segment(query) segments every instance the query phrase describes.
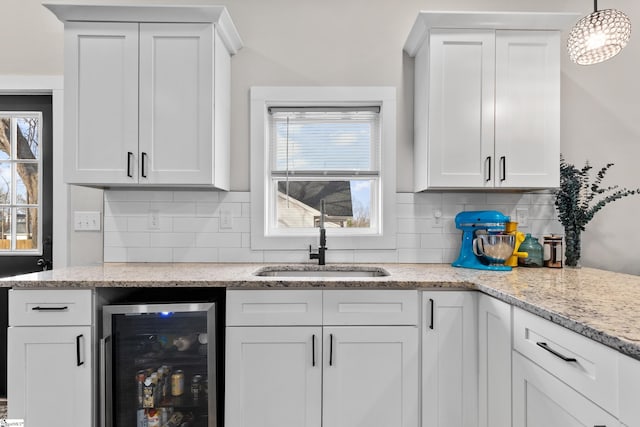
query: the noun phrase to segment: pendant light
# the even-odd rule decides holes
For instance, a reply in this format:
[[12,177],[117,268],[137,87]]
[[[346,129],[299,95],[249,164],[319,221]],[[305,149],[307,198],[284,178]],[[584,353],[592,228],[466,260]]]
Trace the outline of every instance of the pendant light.
[[599,63],[607,60],[619,53],[627,45],[631,31],[631,22],[627,15],[615,9],[597,10],[597,0],[594,0],[594,12],[578,21],[569,34],[567,45],[569,56],[572,61],[580,65],[589,65]]

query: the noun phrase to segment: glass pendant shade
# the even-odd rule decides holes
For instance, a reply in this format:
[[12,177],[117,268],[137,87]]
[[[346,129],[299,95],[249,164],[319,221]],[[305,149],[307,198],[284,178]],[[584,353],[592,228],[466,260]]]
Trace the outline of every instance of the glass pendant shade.
[[580,65],[587,65],[599,63],[607,60],[619,53],[627,45],[631,31],[631,22],[627,15],[614,9],[597,10],[597,0],[594,3],[594,12],[583,18],[572,28],[567,41],[567,48],[571,60]]

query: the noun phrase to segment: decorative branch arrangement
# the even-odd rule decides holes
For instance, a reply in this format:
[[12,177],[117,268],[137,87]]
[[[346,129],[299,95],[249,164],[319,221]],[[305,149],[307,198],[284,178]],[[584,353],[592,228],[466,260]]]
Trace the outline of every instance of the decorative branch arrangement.
[[578,266],[581,248],[580,240],[582,231],[585,231],[586,224],[607,204],[630,195],[640,194],[640,189],[631,190],[614,186],[600,187],[606,173],[614,164],[608,163],[597,172],[592,182],[592,167],[588,162],[580,169],[567,162],[561,156],[560,171],[560,187],[556,192],[556,198],[555,205],[558,211],[559,219],[565,230],[565,265],[570,266]]

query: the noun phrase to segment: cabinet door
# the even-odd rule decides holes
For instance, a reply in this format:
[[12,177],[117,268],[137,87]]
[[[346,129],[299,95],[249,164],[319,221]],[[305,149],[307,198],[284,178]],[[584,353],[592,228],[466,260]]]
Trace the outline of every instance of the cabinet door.
[[23,419],[28,427],[80,427],[93,425],[92,414],[93,390],[92,384],[91,327],[9,327],[8,332],[8,399],[11,403],[8,409],[8,418]]
[[327,427],[352,427],[356,426],[379,427],[416,427],[418,422],[418,329],[413,326],[372,327],[363,326],[359,327],[324,327],[323,364],[324,373],[323,394],[323,425]]
[[459,292],[438,291],[434,292],[423,292],[422,303],[423,312],[422,339],[422,427],[475,427],[478,423],[477,394],[478,382],[477,312],[475,292]]
[[480,294],[478,299],[479,375],[479,427],[511,427],[511,406],[505,403],[511,400],[511,356],[512,352],[511,331],[511,307],[507,304],[484,294]]
[[456,188],[474,188],[493,187],[493,178],[495,166],[494,151],[494,30],[432,30],[430,34],[429,95],[428,165],[429,169],[429,187]]
[[540,367],[514,351],[513,356],[513,427],[568,427],[619,426],[618,421],[604,410]]
[[321,360],[321,327],[227,327],[226,332],[226,368],[225,427],[321,427],[321,388],[322,369]]
[[136,162],[138,151],[138,23],[94,23],[68,22],[65,26],[65,140],[64,161],[65,181],[69,183],[92,184],[124,184],[137,182]]
[[496,95],[495,154],[497,163],[496,187],[510,188],[540,188],[557,187],[559,182],[560,134],[560,31],[496,31]]
[[142,23],[140,27],[140,183],[157,184],[212,184],[213,118],[213,24],[162,24]]

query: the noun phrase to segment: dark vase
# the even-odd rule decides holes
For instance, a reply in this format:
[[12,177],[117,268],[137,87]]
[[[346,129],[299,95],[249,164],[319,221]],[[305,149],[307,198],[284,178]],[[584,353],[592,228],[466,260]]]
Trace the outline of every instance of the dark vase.
[[580,267],[580,262],[579,264],[581,253],[581,229],[578,227],[566,227],[565,230],[565,266],[572,267]]

